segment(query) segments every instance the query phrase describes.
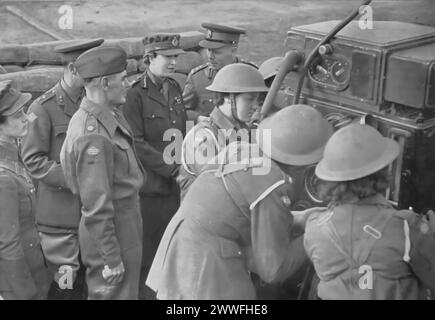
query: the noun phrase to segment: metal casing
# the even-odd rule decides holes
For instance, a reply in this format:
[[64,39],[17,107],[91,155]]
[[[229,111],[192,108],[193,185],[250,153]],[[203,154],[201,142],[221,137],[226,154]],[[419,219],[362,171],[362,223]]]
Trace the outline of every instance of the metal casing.
[[384,97],[386,101],[397,103],[416,108],[435,108],[435,75],[435,43],[431,43],[426,45],[399,51],[392,54],[388,57]]

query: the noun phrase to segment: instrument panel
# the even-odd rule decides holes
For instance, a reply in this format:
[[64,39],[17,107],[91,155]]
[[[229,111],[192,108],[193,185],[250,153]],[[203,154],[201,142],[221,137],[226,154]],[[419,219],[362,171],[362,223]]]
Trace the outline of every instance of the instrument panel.
[[327,88],[337,91],[341,91],[347,88],[349,84],[350,78],[351,63],[345,57],[337,55],[323,55],[313,61],[312,65],[308,68],[308,74],[311,81],[316,85]]

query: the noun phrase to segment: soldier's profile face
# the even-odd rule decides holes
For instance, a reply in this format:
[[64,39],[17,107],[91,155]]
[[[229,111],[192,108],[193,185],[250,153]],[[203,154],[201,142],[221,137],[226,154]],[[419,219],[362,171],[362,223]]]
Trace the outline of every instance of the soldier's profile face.
[[23,109],[22,109],[17,112],[11,115],[6,117],[6,121],[0,125],[0,133],[7,137],[11,138],[16,138],[23,137],[27,134],[28,128],[28,118]]
[[156,57],[150,59],[150,64],[149,68],[153,74],[159,77],[165,77],[176,71],[175,70],[177,60],[177,56],[176,55],[172,56],[167,56],[159,54],[157,54]]
[[220,48],[214,49],[207,49],[207,57],[209,62],[212,66],[213,68],[220,69],[225,66],[234,62],[235,56],[235,48],[231,45],[227,45],[225,46]]
[[130,87],[130,83],[128,82],[126,70],[121,72],[113,75],[108,76],[108,85],[106,89],[107,99],[110,104],[114,106],[118,106],[123,104],[126,102],[126,98],[127,92]]
[[242,93],[236,95],[236,101],[237,113],[239,120],[240,120],[244,122],[249,122],[251,119],[254,113],[258,108],[259,104],[259,100],[260,94],[258,93]]

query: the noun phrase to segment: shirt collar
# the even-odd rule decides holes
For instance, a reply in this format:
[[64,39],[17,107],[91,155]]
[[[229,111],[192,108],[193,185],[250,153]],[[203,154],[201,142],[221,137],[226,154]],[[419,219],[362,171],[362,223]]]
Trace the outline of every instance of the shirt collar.
[[356,203],[358,204],[361,205],[377,205],[384,206],[392,208],[393,207],[391,203],[382,195],[378,193],[377,194],[360,200]]
[[63,78],[60,81],[60,85],[63,90],[66,94],[71,100],[73,102],[76,104],[80,101],[79,100],[83,95],[83,90],[82,90],[75,92],[71,87],[67,85]]

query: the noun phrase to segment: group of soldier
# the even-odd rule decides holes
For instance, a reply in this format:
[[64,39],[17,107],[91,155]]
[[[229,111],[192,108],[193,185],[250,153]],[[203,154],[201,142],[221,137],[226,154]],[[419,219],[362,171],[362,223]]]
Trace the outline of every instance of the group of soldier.
[[[433,287],[434,275],[425,273],[419,262],[433,259],[432,255],[417,248],[432,246],[431,238],[420,232],[421,226],[431,226],[432,216],[423,221],[412,212],[395,210],[381,194],[388,184],[385,169],[399,154],[397,143],[380,135],[374,128],[356,123],[336,132],[317,110],[306,105],[286,106],[278,93],[273,114],[262,119],[258,111],[282,60],[278,58],[269,59],[259,69],[236,56],[239,38],[246,30],[213,24],[203,23],[208,34],[199,44],[207,51],[208,62],[190,71],[183,89],[171,76],[182,51],[179,34],[156,34],[143,39],[145,72],[131,84],[126,74],[127,54],[121,47],[101,45],[104,39],[81,41],[56,47],[64,62],[64,75],[53,88],[36,99],[25,113],[23,108],[31,98],[29,94],[19,92],[11,81],[0,83],[0,294],[3,299],[208,299],[256,299],[261,292],[262,283],[284,283],[311,259],[319,279],[315,295],[323,299],[344,299],[348,298],[415,299],[422,296],[422,288]],[[291,170],[317,163],[316,174],[322,180],[328,207],[295,212],[292,207],[298,193]],[[171,141],[163,137],[172,130],[182,133],[184,140],[175,162],[168,161],[164,153]],[[371,265],[376,274],[370,291],[358,286],[358,268],[362,265]],[[247,141],[239,141],[242,130],[258,133]],[[194,161],[199,150],[214,151],[201,154],[202,162]],[[186,133],[186,123],[190,119],[196,126]],[[267,166],[267,174],[256,174],[256,169]]]

